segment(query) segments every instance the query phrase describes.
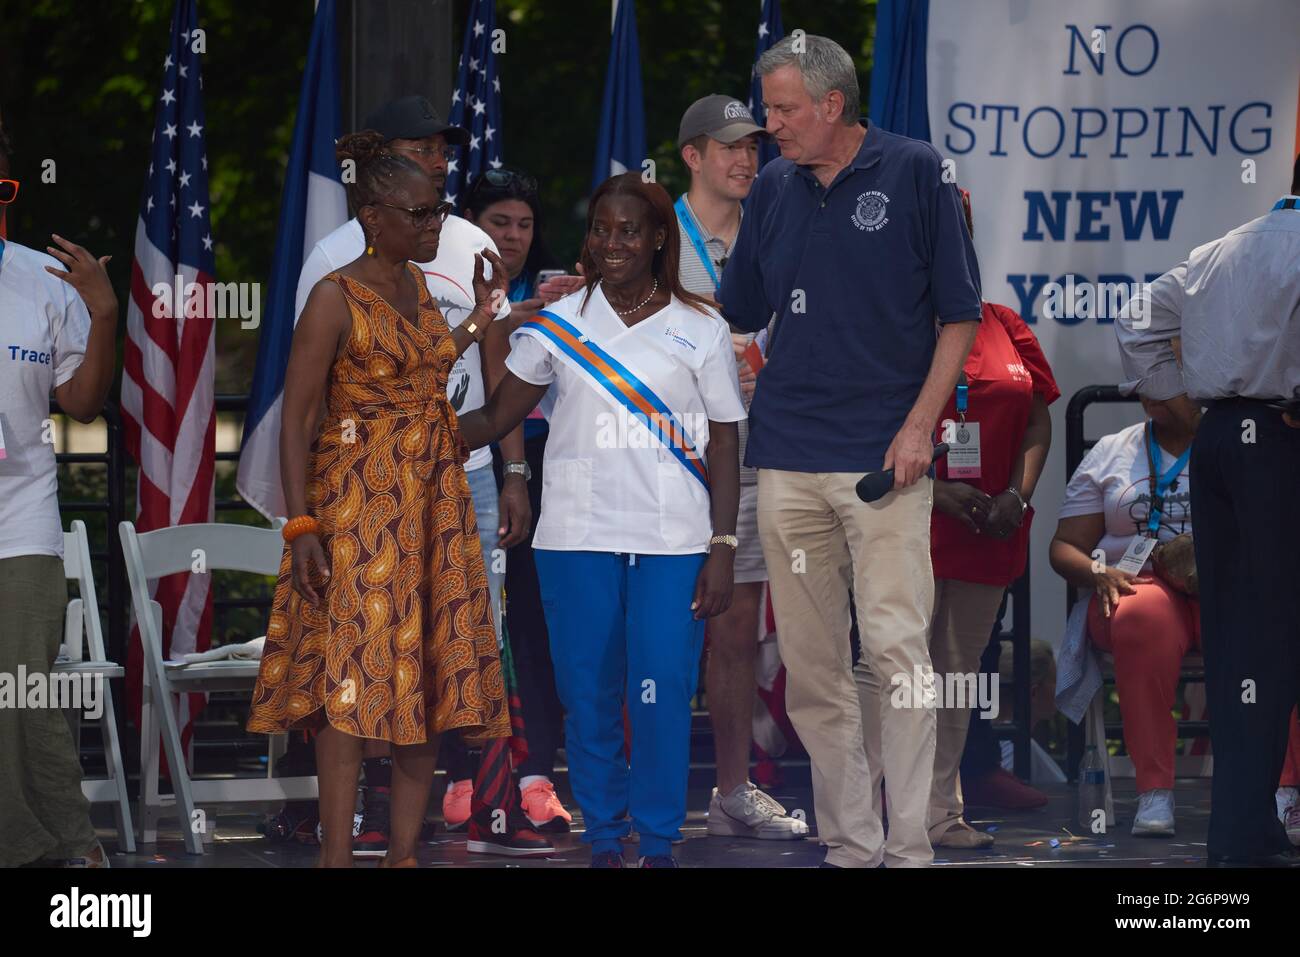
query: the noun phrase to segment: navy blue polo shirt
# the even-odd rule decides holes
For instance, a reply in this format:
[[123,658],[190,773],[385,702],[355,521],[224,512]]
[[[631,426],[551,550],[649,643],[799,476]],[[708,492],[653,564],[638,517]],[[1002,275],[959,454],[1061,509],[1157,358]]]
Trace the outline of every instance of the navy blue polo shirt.
[[956,186],[942,181],[941,156],[929,143],[889,133],[872,124],[854,161],[825,189],[809,169],[781,157],[766,164],[755,182],[733,253],[724,272],[718,296],[724,317],[741,330],[757,331],[778,315],[769,352],[750,411],[750,433],[746,466],[809,472],[862,472],[882,468],[884,454],[916,401],[930,368],[937,336],[936,323],[979,321],[982,312],[978,267]]

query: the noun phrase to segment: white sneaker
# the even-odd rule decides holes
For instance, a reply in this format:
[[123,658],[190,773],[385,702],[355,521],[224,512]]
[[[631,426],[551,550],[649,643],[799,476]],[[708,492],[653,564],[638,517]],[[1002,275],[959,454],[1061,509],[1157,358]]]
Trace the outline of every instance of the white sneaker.
[[806,822],[790,816],[782,805],[748,780],[723,798],[717,788],[713,788],[707,819],[707,834],[715,836],[747,837],[766,840],[793,840],[806,838],[809,830]]
[[1275,793],[1275,799],[1276,811],[1279,821],[1285,822],[1287,811],[1300,802],[1300,790],[1294,787],[1285,787],[1279,786]]
[[1276,792],[1275,799],[1279,820],[1283,823],[1289,840],[1293,846],[1300,846],[1300,790],[1293,787],[1279,787]]
[[1173,790],[1169,789],[1153,789],[1139,795],[1139,807],[1131,832],[1135,836],[1173,836],[1175,831]]

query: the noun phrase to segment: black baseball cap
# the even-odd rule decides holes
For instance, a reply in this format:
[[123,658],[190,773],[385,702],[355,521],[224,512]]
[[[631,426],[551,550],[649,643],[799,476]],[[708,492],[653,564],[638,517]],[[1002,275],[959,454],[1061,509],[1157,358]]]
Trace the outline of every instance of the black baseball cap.
[[466,146],[470,139],[469,131],[461,127],[446,124],[427,98],[419,95],[411,95],[387,102],[367,116],[362,128],[378,131],[387,142],[396,139],[420,139],[441,134],[450,145]]

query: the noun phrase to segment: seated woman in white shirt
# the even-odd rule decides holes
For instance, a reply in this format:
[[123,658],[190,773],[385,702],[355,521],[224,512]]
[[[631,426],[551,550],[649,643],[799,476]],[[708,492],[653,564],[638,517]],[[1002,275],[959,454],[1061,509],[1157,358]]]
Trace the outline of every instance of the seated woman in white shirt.
[[[1135,544],[1154,535],[1161,543],[1192,530],[1189,454],[1202,409],[1183,395],[1167,401],[1140,399],[1150,420],[1101,438],[1083,459],[1067,486],[1050,552],[1051,566],[1070,584],[1091,591],[1080,598],[1087,603],[1086,619],[1075,615],[1070,624],[1085,634],[1067,634],[1062,656],[1084,636],[1092,646],[1113,656],[1125,742],[1135,767],[1140,804],[1131,830],[1134,835],[1170,836],[1174,835],[1174,759],[1176,724],[1172,712],[1183,656],[1201,644],[1198,600],[1153,573],[1152,559],[1132,551]],[[1300,770],[1297,728],[1293,714],[1292,734],[1279,802],[1288,794],[1292,806]],[[1300,812],[1279,807],[1291,837],[1300,841]],[[1130,571],[1120,566],[1128,552],[1133,553]]]
[[[621,841],[634,825],[640,836],[641,866],[674,867],[671,847],[685,818],[691,699],[695,692],[705,619],[726,611],[731,599],[738,490],[737,422],[745,417],[728,327],[705,301],[681,288],[678,278],[679,237],[671,200],[663,188],[631,172],[606,181],[592,196],[582,257],[585,288],[552,304],[513,334],[507,374],[484,408],[459,418],[468,446],[482,447],[520,423],[554,383],[541,512],[533,545],[560,698],[565,710],[566,747],[573,793],[582,809],[594,867],[623,867]],[[626,703],[632,729],[630,762],[625,754],[621,714]]]

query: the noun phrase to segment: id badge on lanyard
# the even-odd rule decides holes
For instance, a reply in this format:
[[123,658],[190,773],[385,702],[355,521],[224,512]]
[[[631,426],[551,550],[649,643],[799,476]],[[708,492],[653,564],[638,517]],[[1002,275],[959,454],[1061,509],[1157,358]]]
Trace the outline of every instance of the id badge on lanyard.
[[969,384],[966,373],[961,371],[956,389],[956,409],[959,421],[948,420],[945,424],[943,439],[950,447],[946,457],[947,472],[949,479],[961,479],[980,478],[982,474],[980,447],[980,423],[967,421]]
[[1148,419],[1145,430],[1145,441],[1149,467],[1150,502],[1146,530],[1135,535],[1117,566],[1121,570],[1134,575],[1139,574],[1158,542],[1158,533],[1163,517],[1164,496],[1176,483],[1190,456],[1190,446],[1174,462],[1167,472],[1160,474],[1161,452],[1154,439],[1152,424]]

